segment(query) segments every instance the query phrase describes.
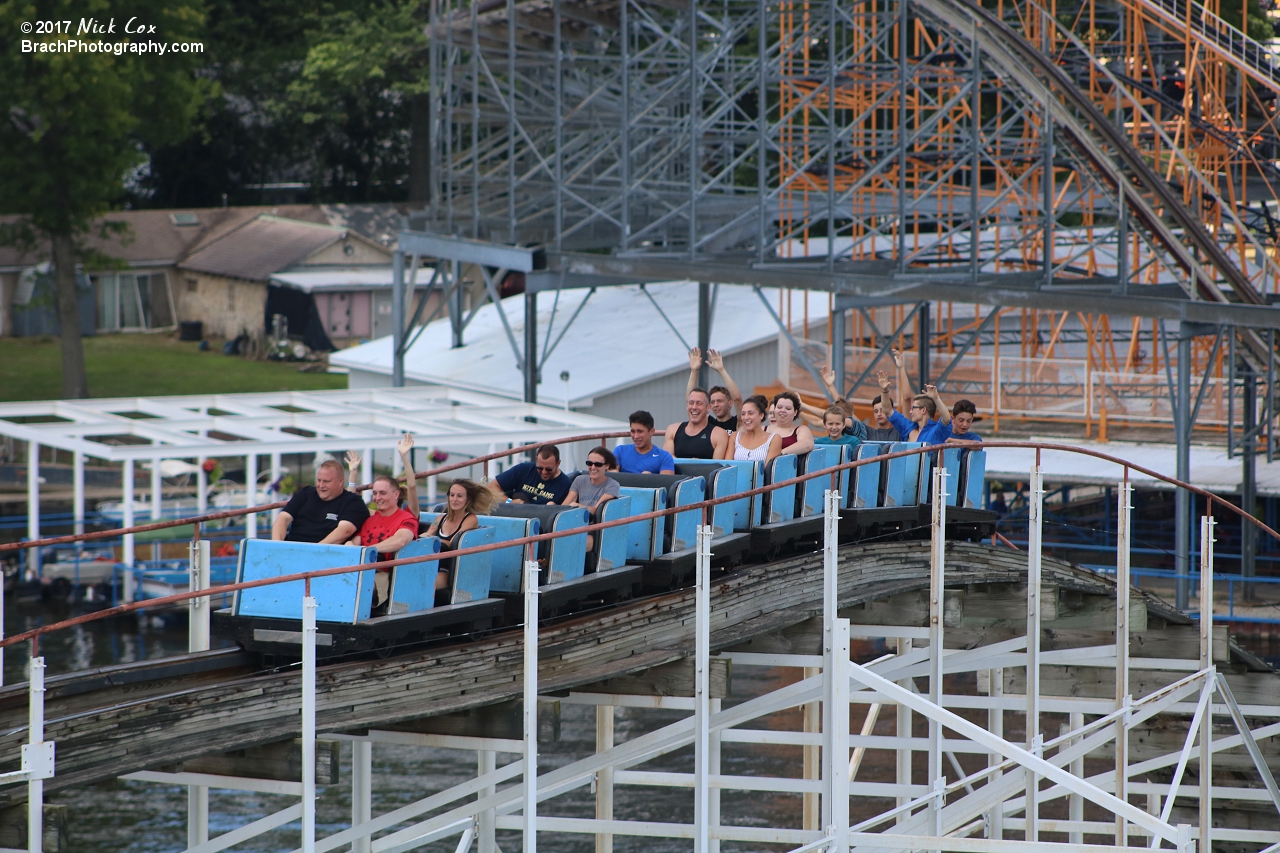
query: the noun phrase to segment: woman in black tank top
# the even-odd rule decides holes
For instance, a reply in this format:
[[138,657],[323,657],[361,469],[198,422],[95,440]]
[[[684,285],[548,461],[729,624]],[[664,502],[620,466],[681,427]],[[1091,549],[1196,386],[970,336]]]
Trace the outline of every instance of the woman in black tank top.
[[689,435],[686,431],[687,421],[681,423],[676,431],[674,443],[674,457],[681,458],[713,459],[715,450],[711,437],[716,425],[709,421],[703,429],[695,435]]

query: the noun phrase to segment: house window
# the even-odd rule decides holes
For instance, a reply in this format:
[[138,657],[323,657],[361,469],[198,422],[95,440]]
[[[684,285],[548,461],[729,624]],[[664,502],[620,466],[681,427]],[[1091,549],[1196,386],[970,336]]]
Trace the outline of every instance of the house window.
[[98,309],[98,328],[105,331],[162,328],[174,325],[175,314],[167,273],[140,274],[131,272],[92,274],[89,278],[95,289]]
[[187,293],[198,293],[199,289],[199,283],[197,278],[193,277],[186,277],[185,281]]

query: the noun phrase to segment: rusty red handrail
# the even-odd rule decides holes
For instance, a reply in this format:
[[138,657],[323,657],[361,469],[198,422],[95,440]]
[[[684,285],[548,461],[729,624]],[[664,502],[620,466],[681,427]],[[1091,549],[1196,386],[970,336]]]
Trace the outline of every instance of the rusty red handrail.
[[[279,501],[254,506],[122,528],[12,543],[0,544],[0,553],[72,542],[96,540],[193,524],[197,525],[210,521],[264,512],[284,507],[288,501]],[[583,435],[524,445],[415,473],[415,480],[487,462],[491,460],[531,451],[547,444],[559,444],[598,439],[630,437],[628,432],[608,432]],[[370,483],[358,486],[357,490],[372,488]],[[402,475],[396,479],[402,481],[406,478]]]
[[[947,449],[947,445],[929,445],[901,450],[840,464],[749,490],[680,507],[674,507],[583,527],[438,554],[381,562],[378,566],[389,567],[413,564],[531,544],[697,510],[707,511],[712,507],[798,484],[823,476],[831,477],[834,485],[839,473],[869,464],[913,455],[938,452]],[[360,564],[245,582],[239,582],[138,602],[134,602],[79,616],[0,639],[0,649],[29,640],[37,643],[40,636],[77,625],[135,611],[243,589],[301,581],[308,582],[315,578],[367,570],[374,564]],[[1129,470],[1135,470],[1161,481],[1205,497],[1207,501],[1218,504],[1250,522],[1274,538],[1280,540],[1280,533],[1228,501],[1203,489],[1114,456],[1088,449],[1053,443],[1012,441],[986,441],[981,448],[1009,447],[1077,453],[1121,465],[1126,482]],[[505,452],[513,454],[524,450],[513,449]]]

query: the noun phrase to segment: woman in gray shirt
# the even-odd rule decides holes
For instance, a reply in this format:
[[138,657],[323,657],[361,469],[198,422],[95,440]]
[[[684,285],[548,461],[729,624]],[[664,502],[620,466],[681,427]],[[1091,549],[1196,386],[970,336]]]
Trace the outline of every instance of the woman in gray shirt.
[[565,500],[565,505],[580,506],[594,513],[600,504],[619,495],[620,489],[618,482],[607,476],[606,472],[616,464],[613,455],[606,447],[596,447],[588,453],[586,463],[588,473],[575,477]]

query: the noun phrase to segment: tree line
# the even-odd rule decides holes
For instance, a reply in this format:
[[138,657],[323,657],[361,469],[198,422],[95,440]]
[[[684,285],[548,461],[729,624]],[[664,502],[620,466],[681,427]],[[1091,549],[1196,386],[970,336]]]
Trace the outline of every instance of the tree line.
[[[75,264],[111,261],[92,257],[83,243],[91,228],[120,230],[100,217],[119,208],[203,207],[261,202],[261,184],[297,182],[309,185],[308,202],[411,201],[425,197],[425,125],[427,81],[426,6],[393,0],[329,0],[307,3],[259,0],[0,0],[0,81],[0,215],[0,242],[20,246],[49,245],[58,295],[63,364],[62,397],[88,396],[76,315]],[[200,43],[200,51],[147,52],[39,49],[41,42],[110,42]],[[116,24],[112,32],[77,34],[88,19]],[[130,18],[154,27],[154,32],[126,35],[121,30]],[[42,22],[54,22],[54,33],[31,32]]]

